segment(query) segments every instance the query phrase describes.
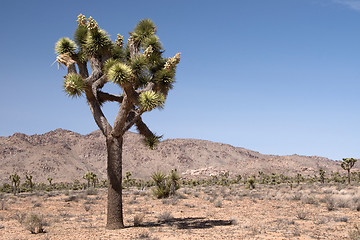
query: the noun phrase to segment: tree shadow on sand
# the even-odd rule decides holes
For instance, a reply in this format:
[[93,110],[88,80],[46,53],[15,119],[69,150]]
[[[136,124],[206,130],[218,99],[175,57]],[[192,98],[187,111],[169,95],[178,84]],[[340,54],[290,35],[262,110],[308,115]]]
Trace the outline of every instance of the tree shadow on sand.
[[159,221],[155,222],[146,222],[141,224],[142,227],[157,227],[167,225],[175,226],[179,229],[203,229],[212,228],[216,226],[225,226],[234,225],[234,220],[211,220],[203,218],[197,217],[199,218],[188,217],[190,218],[173,218]]

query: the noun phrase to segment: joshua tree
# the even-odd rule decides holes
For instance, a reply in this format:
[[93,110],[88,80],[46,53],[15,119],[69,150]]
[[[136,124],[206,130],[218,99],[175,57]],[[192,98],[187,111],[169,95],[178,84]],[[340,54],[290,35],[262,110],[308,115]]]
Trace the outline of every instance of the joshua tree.
[[50,191],[52,188],[52,181],[53,179],[49,177],[48,179],[47,177],[47,179],[49,183]]
[[[74,35],[75,42],[67,38],[62,38],[55,44],[55,50],[58,55],[57,62],[67,67],[67,74],[64,80],[64,89],[68,96],[75,97],[85,95],[86,99],[96,123],[106,139],[107,151],[108,201],[107,212],[107,229],[114,229],[123,228],[122,191],[122,150],[124,133],[135,125],[138,131],[144,137],[144,141],[152,150],[162,137],[154,134],[143,121],[141,116],[144,112],[163,107],[169,91],[173,86],[176,67],[180,60],[180,53],[171,58],[163,58],[162,44],[156,35],[156,28],[153,22],[148,19],[141,20],[130,34],[126,47],[123,42],[123,36],[118,34],[115,42],[112,42],[106,32],[99,27],[97,22],[90,16],[87,20],[84,15],[80,14],[77,21],[78,25]],[[101,108],[106,102],[117,102],[120,106],[112,126],[110,125]],[[111,82],[119,87],[121,91],[120,96],[102,91],[104,85]],[[89,75],[88,66],[93,70]]]
[[351,175],[350,171],[351,169],[357,161],[357,159],[351,158],[343,158],[341,163],[341,167],[348,172],[348,184],[350,184],[351,180]]
[[247,179],[247,184],[246,188],[251,189],[249,190],[253,190],[255,187],[255,179],[252,177],[251,177]]
[[91,172],[88,172],[82,177],[87,180],[87,188],[91,187],[90,186],[90,182],[91,184],[92,182],[94,189],[96,185],[96,183],[98,180],[97,175],[95,173]]
[[19,190],[20,182],[20,177],[17,173],[13,173],[15,174],[10,175],[9,178],[13,187],[14,196],[15,194],[16,196],[16,194],[20,189]]
[[28,183],[31,191],[33,190],[33,188],[32,175],[26,175],[26,180],[27,178],[26,183]]
[[175,195],[176,189],[177,191],[180,187],[179,184],[179,180],[180,178],[177,172],[177,169],[174,169],[173,171],[172,169],[168,177],[169,179],[169,195]]
[[320,181],[323,185],[325,182],[325,175],[326,171],[322,169],[319,169]]
[[132,183],[134,182],[132,178],[131,180],[132,173],[131,175],[131,172],[126,172],[124,182],[127,188],[129,188]]

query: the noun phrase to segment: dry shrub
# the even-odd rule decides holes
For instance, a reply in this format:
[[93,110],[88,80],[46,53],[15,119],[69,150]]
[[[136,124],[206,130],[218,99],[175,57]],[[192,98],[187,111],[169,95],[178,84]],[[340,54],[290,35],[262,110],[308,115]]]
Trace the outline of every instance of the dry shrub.
[[222,201],[218,199],[218,200],[215,201],[214,204],[215,207],[220,208],[222,207]]
[[336,206],[340,208],[349,208],[351,205],[352,196],[348,195],[343,195],[335,197]]
[[162,213],[157,217],[159,222],[166,223],[171,222],[174,218],[170,212],[167,211]]
[[349,238],[351,240],[360,240],[360,230],[359,225],[354,225],[354,228],[348,232]]
[[304,210],[301,210],[296,213],[297,218],[301,220],[305,220],[307,218],[308,214],[308,212]]
[[144,214],[139,214],[135,215],[133,220],[134,224],[135,227],[140,226],[143,221],[143,220],[145,216]]
[[32,234],[43,233],[45,232],[43,227],[45,226],[45,222],[42,216],[38,216],[37,214],[32,213],[26,217],[23,224],[24,224],[25,228],[31,232]]
[[5,199],[1,199],[0,204],[0,210],[7,210],[6,203]]

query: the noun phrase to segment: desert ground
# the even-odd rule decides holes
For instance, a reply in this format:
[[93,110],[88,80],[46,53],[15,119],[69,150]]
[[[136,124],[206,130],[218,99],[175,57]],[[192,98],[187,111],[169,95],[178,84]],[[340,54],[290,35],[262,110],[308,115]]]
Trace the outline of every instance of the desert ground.
[[[182,186],[177,192],[176,196],[164,199],[156,199],[152,194],[151,188],[140,190],[134,188],[124,189],[124,215],[126,228],[119,230],[106,230],[106,189],[93,189],[74,191],[62,191],[21,193],[15,196],[9,193],[0,193],[0,239],[19,240],[32,239],[36,240],[55,239],[166,239],[360,239],[360,231],[358,227],[360,223],[360,186],[356,185],[352,186],[314,183],[296,185],[292,187],[286,184],[272,185],[263,185],[259,184],[252,190],[248,189],[243,185],[236,184],[228,186]],[[32,215],[38,216],[41,221],[39,225],[45,232],[35,234],[30,232]]]

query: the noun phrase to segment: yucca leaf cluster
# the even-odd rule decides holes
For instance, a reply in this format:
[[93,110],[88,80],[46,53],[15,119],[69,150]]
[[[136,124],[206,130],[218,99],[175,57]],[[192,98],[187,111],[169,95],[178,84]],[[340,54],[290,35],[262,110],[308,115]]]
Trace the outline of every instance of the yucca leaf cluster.
[[85,89],[85,85],[84,81],[81,76],[75,73],[70,73],[65,77],[64,84],[64,90],[68,96],[75,97],[81,96]]
[[143,141],[145,145],[146,146],[150,149],[152,150],[155,149],[155,148],[158,144],[162,138],[164,136],[158,136],[154,134],[153,134],[149,136],[144,138]]
[[[151,90],[142,93],[138,95],[138,99],[134,101],[136,105],[144,111],[150,111],[157,107],[161,109],[164,105],[168,92],[172,88],[175,81],[175,77],[176,67],[180,60],[180,53],[176,54],[173,58],[162,58],[163,50],[162,44],[156,34],[156,25],[149,19],[141,20],[130,34],[128,43],[124,45],[124,37],[118,33],[114,42],[112,41],[106,31],[100,28],[96,20],[91,17],[87,19],[84,15],[80,14],[77,20],[78,26],[74,34],[74,40],[67,38],[61,38],[55,45],[55,51],[58,56],[58,62],[65,65],[63,60],[69,57],[78,64],[88,62],[91,57],[98,57],[102,62],[102,74],[106,75],[108,81],[117,84],[121,87],[126,83],[130,83],[135,90],[144,88],[150,83],[154,84]],[[64,80],[64,88],[67,95],[74,97],[81,96],[85,91],[84,78],[81,82],[81,76],[69,73]],[[131,56],[131,52],[134,48],[137,49],[137,54]]]
[[156,198],[166,198],[170,196],[175,194],[176,190],[180,188],[179,180],[180,178],[178,174],[176,169],[172,169],[167,177],[163,172],[155,172],[151,177],[155,184],[155,186],[153,189],[153,193]]

